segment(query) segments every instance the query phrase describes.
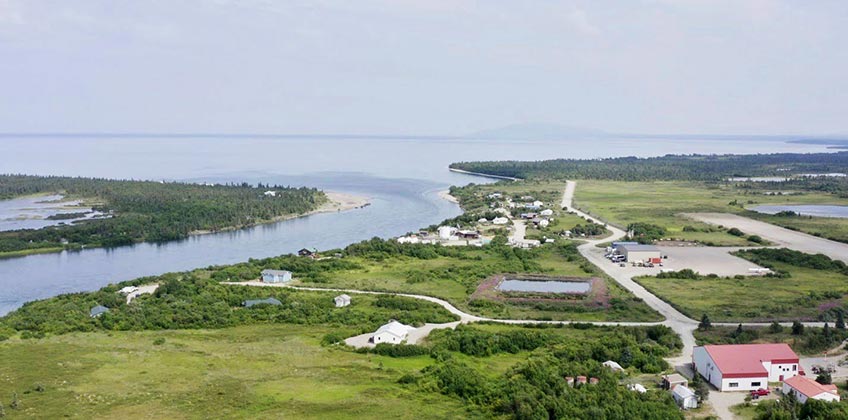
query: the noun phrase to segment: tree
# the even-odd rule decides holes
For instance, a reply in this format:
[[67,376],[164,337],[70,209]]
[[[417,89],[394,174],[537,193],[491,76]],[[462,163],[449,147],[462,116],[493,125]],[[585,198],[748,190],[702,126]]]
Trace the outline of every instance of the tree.
[[778,334],[782,332],[783,328],[777,321],[773,321],[771,325],[769,327],[769,332],[774,334]]
[[817,376],[815,380],[817,382],[824,385],[831,384],[832,382],[832,377],[831,373],[824,371]]
[[691,382],[698,400],[700,404],[708,400],[710,391],[709,385],[705,382],[696,371]]
[[737,338],[743,334],[743,328],[741,323],[739,324],[738,324],[737,328],[734,333],[732,337]]
[[844,312],[840,311],[837,314],[837,320],[835,325],[837,329],[841,330],[845,330],[846,326],[843,313]]
[[803,335],[804,333],[804,325],[799,321],[794,321],[791,328],[792,328],[792,335]]
[[698,326],[698,329],[703,331],[711,329],[712,325],[710,320],[707,314],[705,313],[704,313]]

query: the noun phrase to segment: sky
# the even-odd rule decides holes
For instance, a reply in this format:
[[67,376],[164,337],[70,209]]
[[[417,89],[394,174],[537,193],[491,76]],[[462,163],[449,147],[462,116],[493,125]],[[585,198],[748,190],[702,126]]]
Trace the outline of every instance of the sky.
[[508,0],[282,0],[0,0],[0,132],[310,133],[457,135],[516,123],[541,122],[630,133],[797,134],[848,134],[848,0],[749,0],[516,1]]

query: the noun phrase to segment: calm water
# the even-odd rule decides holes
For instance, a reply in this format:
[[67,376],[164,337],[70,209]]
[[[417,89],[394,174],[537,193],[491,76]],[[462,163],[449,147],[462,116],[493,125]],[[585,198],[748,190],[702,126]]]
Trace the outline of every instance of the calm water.
[[848,206],[830,205],[759,205],[749,209],[762,213],[771,214],[775,214],[782,211],[792,211],[807,216],[829,217],[842,218],[848,218]]
[[546,281],[512,280],[505,280],[498,286],[498,290],[510,292],[524,292],[553,293],[586,294],[591,288],[591,284],[587,282]]
[[390,238],[454,216],[460,212],[457,206],[439,199],[436,192],[449,186],[488,180],[449,172],[446,165],[454,161],[519,159],[586,158],[621,156],[652,156],[677,153],[752,153],[828,151],[824,146],[786,143],[786,139],[737,139],[604,138],[587,140],[539,141],[380,138],[202,137],[21,137],[0,135],[0,173],[87,176],[131,179],[259,182],[298,186],[303,185],[370,196],[373,206],[338,214],[323,214],[240,231],[194,237],[184,241],[164,244],[144,244],[107,250],[101,249],[0,260],[0,315],[27,301],[69,292],[93,290],[110,283],[142,276],[236,262],[290,252],[302,247],[333,248],[377,236]]

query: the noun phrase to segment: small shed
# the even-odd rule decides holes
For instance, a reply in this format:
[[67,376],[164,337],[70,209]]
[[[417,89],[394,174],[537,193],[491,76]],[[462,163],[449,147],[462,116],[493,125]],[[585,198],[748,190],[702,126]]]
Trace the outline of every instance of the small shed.
[[571,376],[567,376],[564,378],[568,386],[574,387],[574,380],[575,378]]
[[259,305],[270,305],[277,306],[282,305],[280,301],[274,298],[270,297],[265,299],[259,299],[247,300],[242,303],[244,307],[248,308]]
[[586,376],[577,376],[575,382],[576,385],[582,385],[587,384],[588,380]]
[[676,386],[681,385],[688,387],[688,380],[684,377],[677,373],[667,375],[662,375],[662,387],[667,390],[673,390]]
[[90,318],[94,318],[98,317],[103,314],[109,312],[109,308],[106,307],[101,305],[98,305],[91,308],[90,313]]
[[344,307],[349,306],[351,302],[351,298],[348,294],[343,294],[338,296],[337,295],[334,299],[335,305],[337,307]]
[[279,283],[288,282],[292,280],[292,274],[290,271],[280,270],[266,269],[261,272],[262,281],[266,283]]
[[643,394],[647,392],[647,390],[643,385],[636,383],[638,384],[629,384],[627,387],[628,390],[634,391],[639,393],[643,393]]
[[682,385],[677,385],[672,391],[672,397],[682,409],[686,410],[696,408],[698,407],[697,397],[694,392],[687,387]]

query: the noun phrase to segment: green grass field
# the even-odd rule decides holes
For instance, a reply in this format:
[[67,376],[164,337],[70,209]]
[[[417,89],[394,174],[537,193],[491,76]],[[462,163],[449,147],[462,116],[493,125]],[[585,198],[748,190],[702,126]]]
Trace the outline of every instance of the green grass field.
[[[396,359],[382,356],[358,354],[343,350],[318,346],[319,338],[332,329],[321,326],[268,325],[212,330],[145,332],[77,333],[36,340],[12,340],[0,343],[0,399],[10,417],[60,418],[66,416],[90,418],[369,418],[376,413],[386,418],[464,418],[477,416],[458,401],[437,393],[424,393],[395,383],[403,374],[419,370],[433,361],[429,356]],[[504,371],[518,355],[510,355],[487,365],[494,375]],[[17,410],[8,407],[14,392],[21,403]],[[165,344],[153,345],[156,338],[165,338]],[[40,384],[42,392],[34,390]]]
[[[742,206],[750,206],[758,204],[827,204],[848,205],[848,200],[824,193],[808,193],[784,196],[753,194],[728,184],[709,185],[698,182],[672,182],[666,181],[644,182],[594,181],[578,181],[575,196],[575,206],[606,221],[623,227],[635,222],[644,222],[664,226],[668,231],[668,236],[685,240],[724,246],[755,245],[743,238],[710,228],[707,224],[693,221],[680,215],[681,213],[702,212],[720,212],[749,214]],[[804,220],[800,218],[778,218],[771,216],[761,216],[766,221],[779,224],[794,222],[801,231],[828,233],[833,232],[848,239],[848,219],[817,218]],[[696,231],[683,231],[684,226],[694,227]],[[730,205],[731,201],[739,204]]]
[[[500,274],[501,270],[497,269],[500,258],[481,249],[469,249],[464,258],[442,257],[424,260],[406,257],[398,257],[375,262],[359,258],[350,259],[364,268],[330,273],[323,283],[301,283],[306,286],[401,292],[427,295],[445,299],[464,311],[481,315],[502,318],[573,320],[583,321],[594,320],[618,320],[651,321],[662,319],[642,301],[632,301],[633,295],[621,288],[611,280],[606,280],[611,298],[616,298],[620,305],[609,310],[589,310],[578,306],[549,309],[541,309],[513,304],[498,305],[490,307],[470,306],[469,299],[481,281],[492,274]],[[572,261],[556,252],[554,247],[547,246],[534,250],[536,257],[532,260],[540,269],[530,271],[537,274],[587,278],[594,276],[581,269],[582,258]]]
[[848,276],[829,271],[798,267],[780,263],[774,263],[775,268],[792,273],[790,278],[762,277],[699,279],[662,279],[654,277],[638,277],[636,281],[658,296],[694,319],[699,319],[706,312],[712,321],[770,321],[817,320],[820,314],[834,306],[842,307],[848,302],[844,296],[840,299],[819,299],[810,297],[831,291],[848,292]]

